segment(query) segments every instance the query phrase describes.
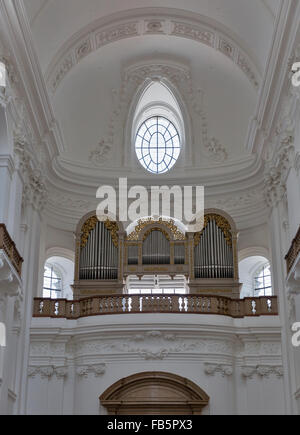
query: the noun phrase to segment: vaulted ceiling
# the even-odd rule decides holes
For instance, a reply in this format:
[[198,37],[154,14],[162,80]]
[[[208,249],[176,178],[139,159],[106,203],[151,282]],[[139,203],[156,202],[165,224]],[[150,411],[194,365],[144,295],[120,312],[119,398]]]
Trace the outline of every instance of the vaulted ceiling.
[[[251,153],[247,146],[249,127],[258,101],[259,91],[276,28],[276,18],[280,8],[280,0],[188,0],[184,4],[178,0],[162,0],[158,1],[138,0],[121,1],[77,0],[24,0],[32,33],[33,43],[48,90],[60,134],[58,163],[60,167],[66,169],[72,173],[99,174],[99,158],[95,165],[91,156],[98,152],[101,141],[111,141],[111,151],[101,166],[103,178],[118,174],[141,178],[147,176],[134,159],[125,157],[131,152],[132,145],[125,134],[125,127],[128,120],[126,110],[122,113],[122,99],[127,99],[125,104],[129,106],[134,95],[127,92],[124,76],[127,67],[143,62],[158,65],[175,65],[184,69],[189,82],[179,89],[190,121],[190,136],[187,142],[187,156],[167,177],[184,178],[188,170],[190,175],[197,175],[199,169],[208,170],[218,165],[220,172],[232,171],[231,165],[251,163]],[[198,110],[193,110],[197,104]]]
[[[239,227],[265,223],[267,212],[262,192],[264,163],[263,152],[275,127],[276,117],[299,24],[299,0],[185,0],[92,0],[3,0],[0,4],[0,38],[5,40],[20,75],[19,89],[26,104],[32,123],[39,156],[44,159],[45,175],[49,192],[48,210],[51,217],[56,216],[60,226],[64,225],[66,216],[75,222],[74,209],[78,216],[96,206],[95,191],[100,184],[115,182],[120,175],[125,176],[134,184],[196,183],[206,186],[206,206],[223,208],[239,220]],[[145,88],[151,82],[161,81],[169,88],[180,107],[186,131],[183,151],[179,160],[169,173],[159,176],[148,175],[136,159],[132,126],[134,111]]]

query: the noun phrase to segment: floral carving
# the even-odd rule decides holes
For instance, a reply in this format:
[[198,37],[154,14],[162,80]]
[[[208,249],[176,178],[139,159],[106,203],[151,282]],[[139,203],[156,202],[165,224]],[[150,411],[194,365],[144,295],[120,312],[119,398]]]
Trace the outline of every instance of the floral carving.
[[205,366],[204,370],[206,374],[212,376],[216,374],[216,373],[220,373],[223,377],[227,376],[231,376],[233,373],[233,369],[231,365],[224,364],[220,364],[206,363]]
[[89,373],[94,373],[95,377],[97,377],[101,376],[105,373],[106,369],[106,365],[103,363],[99,363],[101,364],[87,365],[79,366],[76,368],[76,372],[78,376],[87,378]]
[[[134,231],[127,236],[127,240],[131,241],[138,240],[140,232],[149,225],[156,224],[160,224],[165,226],[170,229],[174,237],[174,240],[185,240],[185,234],[180,231],[173,220],[168,220],[161,218],[157,220],[156,220],[152,218],[146,218],[148,219],[143,219],[138,221],[138,225],[136,226]],[[168,234],[166,238],[169,238]]]
[[102,139],[95,150],[91,152],[89,159],[90,162],[96,166],[102,166],[106,163],[109,158],[111,151],[111,144],[103,139]]

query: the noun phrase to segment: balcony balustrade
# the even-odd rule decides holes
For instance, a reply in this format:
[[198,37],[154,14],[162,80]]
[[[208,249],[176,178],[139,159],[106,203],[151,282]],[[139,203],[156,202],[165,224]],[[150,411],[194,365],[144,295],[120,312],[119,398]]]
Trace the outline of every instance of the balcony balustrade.
[[4,224],[0,224],[0,251],[3,250],[11,262],[18,275],[21,276],[23,259],[22,258],[17,249],[15,244],[11,238]]
[[300,226],[297,233],[297,234],[292,243],[289,251],[285,258],[286,259],[287,267],[287,272],[289,273],[291,271],[294,264],[300,252]]
[[34,299],[33,317],[38,318],[55,318],[78,319],[84,317],[104,315],[127,314],[153,313],[196,314],[204,314],[228,316],[234,318],[238,318],[264,316],[274,316],[278,315],[277,297],[268,297],[237,299],[233,299],[226,297],[207,295],[118,295],[109,296],[99,296],[73,301],[62,299],[55,300],[39,298]]

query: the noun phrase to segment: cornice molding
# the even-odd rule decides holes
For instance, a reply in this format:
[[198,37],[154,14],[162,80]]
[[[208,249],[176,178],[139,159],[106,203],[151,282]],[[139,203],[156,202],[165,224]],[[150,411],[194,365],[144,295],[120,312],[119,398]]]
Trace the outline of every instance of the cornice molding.
[[[243,187],[256,185],[258,180],[263,181],[262,171],[263,161],[255,156],[247,156],[240,160],[232,161],[217,165],[214,167],[204,167],[196,168],[187,166],[183,172],[176,172],[176,177],[172,175],[172,171],[164,177],[159,176],[155,177],[155,185],[161,184],[176,185],[181,181],[186,185],[204,185],[208,188],[227,188],[236,184]],[[70,183],[72,183],[72,192],[81,192],[87,195],[87,189],[92,189],[96,191],[100,184],[108,184],[117,187],[118,177],[128,177],[128,184],[149,186],[153,184],[153,176],[149,175],[136,175],[133,173],[128,173],[128,168],[119,168],[114,171],[103,168],[93,168],[88,164],[75,163],[59,158],[55,158],[52,162],[52,173],[49,174],[49,182],[58,189],[70,191]],[[90,176],[87,179],[86,172],[88,168]]]

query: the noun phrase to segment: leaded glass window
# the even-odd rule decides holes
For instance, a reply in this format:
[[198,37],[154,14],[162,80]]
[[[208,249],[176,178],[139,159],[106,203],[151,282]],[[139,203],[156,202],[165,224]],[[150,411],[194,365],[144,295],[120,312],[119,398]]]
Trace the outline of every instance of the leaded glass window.
[[181,149],[180,138],[177,130],[173,123],[166,118],[159,116],[154,116],[142,123],[138,131],[136,137],[136,143],[135,145],[137,157],[143,167],[148,171],[154,174],[162,174],[168,172],[175,164],[179,157]]

